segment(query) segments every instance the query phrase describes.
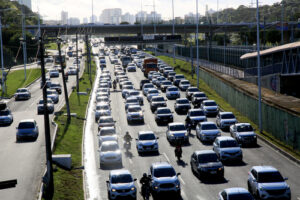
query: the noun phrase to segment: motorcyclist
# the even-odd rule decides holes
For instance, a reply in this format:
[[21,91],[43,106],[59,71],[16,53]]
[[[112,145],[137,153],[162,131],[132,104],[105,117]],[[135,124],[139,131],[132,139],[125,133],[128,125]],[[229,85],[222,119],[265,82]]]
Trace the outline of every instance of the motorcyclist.
[[130,144],[130,142],[132,139],[132,138],[128,131],[126,131],[126,133],[124,137],[125,142],[129,142]]
[[113,88],[116,89],[117,81],[115,79],[113,82]]
[[175,152],[175,155],[178,159],[179,161],[182,156],[182,149],[181,142],[177,142],[177,144],[176,144],[174,152]]
[[188,134],[191,134],[192,124],[191,120],[187,120],[186,118],[186,127]]
[[[144,173],[143,172],[143,176],[140,180],[141,185],[142,184],[141,188],[142,192],[142,196],[143,196],[145,200],[145,198],[146,192],[145,194],[147,187],[149,190],[150,186],[151,178],[146,175],[148,174]],[[147,191],[150,193],[150,190]]]

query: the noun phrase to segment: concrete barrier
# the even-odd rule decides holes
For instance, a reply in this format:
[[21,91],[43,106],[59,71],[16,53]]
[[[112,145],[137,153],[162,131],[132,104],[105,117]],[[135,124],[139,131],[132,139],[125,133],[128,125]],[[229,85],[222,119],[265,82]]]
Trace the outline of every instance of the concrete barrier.
[[62,167],[70,170],[72,167],[72,161],[71,154],[61,154],[59,155],[52,155],[53,162],[58,165]]

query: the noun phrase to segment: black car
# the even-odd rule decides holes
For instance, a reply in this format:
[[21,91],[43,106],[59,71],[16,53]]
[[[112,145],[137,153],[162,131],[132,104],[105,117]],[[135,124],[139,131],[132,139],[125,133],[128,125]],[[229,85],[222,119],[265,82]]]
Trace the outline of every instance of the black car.
[[190,164],[191,166],[192,172],[199,177],[202,178],[208,177],[215,176],[222,178],[224,177],[224,167],[222,163],[218,158],[217,154],[214,151],[210,150],[203,150],[199,151],[195,151],[191,156]]
[[155,112],[158,107],[166,107],[167,105],[165,101],[164,97],[160,96],[153,96],[151,99],[150,107],[152,112]]
[[140,83],[140,90],[142,90],[144,84],[146,83],[150,83],[150,80],[148,79],[143,79],[145,80],[141,80]]
[[206,100],[208,99],[204,92],[195,92],[194,94],[193,92],[192,99],[192,105],[193,103],[194,107],[198,107],[197,108],[201,106],[202,101]]
[[195,92],[199,92],[199,89],[196,87],[188,87],[186,91],[186,98],[190,100],[191,100],[193,95]]
[[180,80],[181,80],[185,79],[184,75],[180,74],[176,75],[175,75],[173,79],[173,83],[175,86],[179,86]]
[[181,113],[186,114],[191,107],[189,100],[185,98],[181,98],[177,99],[174,105],[174,109],[177,113]]
[[173,122],[173,114],[169,108],[167,107],[159,107],[161,108],[157,108],[157,110],[155,112],[155,120],[157,124],[169,123]]

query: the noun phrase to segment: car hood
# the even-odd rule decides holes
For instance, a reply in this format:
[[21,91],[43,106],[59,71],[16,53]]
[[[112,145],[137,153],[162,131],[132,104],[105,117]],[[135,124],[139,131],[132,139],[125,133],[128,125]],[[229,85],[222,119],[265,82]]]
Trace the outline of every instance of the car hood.
[[286,189],[288,186],[289,185],[285,182],[275,182],[273,183],[258,183],[258,186],[263,188],[267,190],[271,190],[282,189]]
[[221,162],[209,162],[211,163],[207,163],[199,164],[199,167],[204,168],[214,168],[212,167],[218,168],[223,166]]
[[234,153],[242,151],[241,150],[241,148],[239,147],[231,147],[227,148],[223,148],[219,149],[222,151],[220,152]]
[[207,110],[217,110],[219,108],[216,106],[204,106],[203,108]]
[[182,136],[186,136],[184,135],[188,132],[186,131],[170,131],[170,134],[174,134],[173,135],[178,137]]
[[132,183],[125,183],[111,184],[111,188],[119,190],[128,189],[133,188],[131,187],[135,187],[134,182],[130,182]]
[[128,115],[131,116],[138,116],[142,113],[138,112],[128,112]]
[[174,177],[161,177],[159,178],[153,177],[154,181],[160,183],[158,184],[167,183],[175,183],[177,180],[178,182],[178,180],[177,176],[172,176]]
[[114,157],[119,156],[121,156],[121,152],[119,151],[109,151],[105,152],[101,152],[100,155],[101,156],[109,157],[110,156],[116,156]]
[[201,130],[201,134],[202,133],[206,135],[215,135],[219,133],[220,133],[220,131],[216,129],[214,130]]
[[239,132],[237,133],[241,136],[252,136],[257,135],[252,131],[248,132]]
[[138,145],[145,145],[146,146],[153,145],[158,142],[155,140],[145,140],[143,141],[139,140],[138,143]]

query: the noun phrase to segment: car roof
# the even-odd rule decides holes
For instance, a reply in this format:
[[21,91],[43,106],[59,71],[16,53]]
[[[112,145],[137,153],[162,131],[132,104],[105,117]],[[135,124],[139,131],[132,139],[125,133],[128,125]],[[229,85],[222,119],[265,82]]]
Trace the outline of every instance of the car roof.
[[166,107],[158,107],[157,110],[167,110],[165,109],[172,110],[170,108]]
[[259,173],[264,172],[277,172],[278,170],[272,166],[253,166],[252,168]]
[[220,115],[230,114],[234,114],[231,112],[219,112]]
[[129,109],[130,108],[141,108],[141,106],[139,105],[131,105],[127,108]]
[[222,136],[215,138],[220,141],[234,140],[235,140],[235,139],[229,136]]
[[172,122],[174,123],[169,123],[168,126],[182,125],[184,125],[184,123],[180,122]]
[[112,116],[101,116],[100,119],[104,119],[113,118]]
[[102,127],[100,131],[105,130],[115,130],[115,128],[113,127]]
[[106,141],[102,142],[101,146],[108,146],[113,145],[117,145],[119,144],[115,141]]
[[113,176],[123,174],[127,174],[131,175],[132,174],[128,171],[130,170],[124,169],[121,169],[117,170],[111,170],[110,172],[110,176]]
[[197,155],[210,154],[217,154],[212,150],[200,150],[193,152]]
[[200,122],[200,125],[208,125],[212,124],[216,125],[216,123],[214,122],[209,121],[205,122]]
[[202,109],[198,108],[195,109],[194,107],[194,109],[190,109],[189,112],[202,111],[204,111]]
[[206,94],[204,92],[196,91],[198,92],[194,92],[193,95],[198,94]]
[[204,100],[203,103],[210,102],[215,102],[215,100]]
[[36,121],[33,119],[24,119],[26,120],[21,120],[20,123],[26,122],[30,122],[34,123]]
[[189,100],[186,98],[180,98],[176,99],[176,101],[185,100]]
[[239,126],[244,126],[242,125],[250,126],[248,125],[252,126],[251,125],[250,123],[237,123],[234,125]]
[[247,189],[239,187],[236,187],[232,188],[228,188],[223,190],[226,191],[227,194],[242,194],[249,193],[249,191]]
[[152,131],[140,131],[139,130],[138,135],[149,134],[154,134],[154,132]]
[[174,86],[169,86],[167,89],[175,88],[178,89],[178,87]]
[[172,168],[174,167],[170,164],[166,162],[155,162],[157,163],[153,163],[152,166],[154,168]]

